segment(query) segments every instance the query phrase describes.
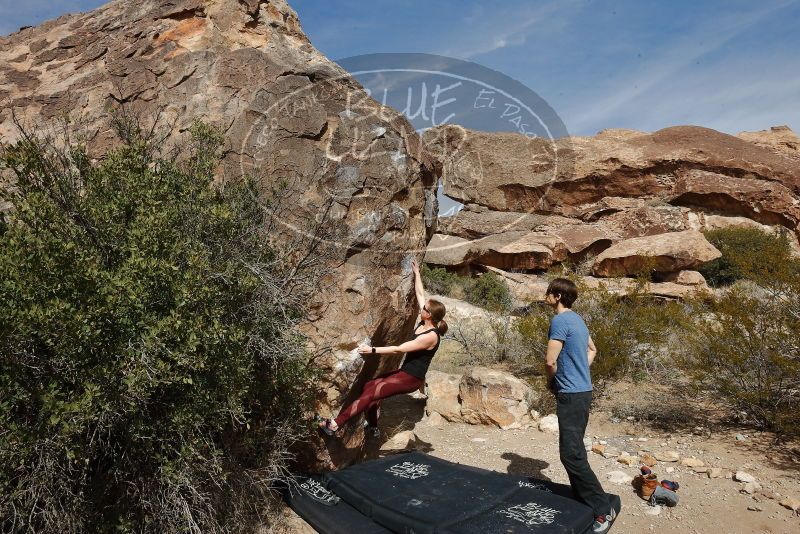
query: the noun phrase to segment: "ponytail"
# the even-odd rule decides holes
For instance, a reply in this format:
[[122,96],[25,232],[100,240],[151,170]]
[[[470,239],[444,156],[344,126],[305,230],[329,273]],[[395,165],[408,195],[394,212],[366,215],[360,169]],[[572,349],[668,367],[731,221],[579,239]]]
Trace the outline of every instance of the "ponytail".
[[446,322],[447,321],[441,320],[437,323],[436,327],[439,334],[441,336],[445,335],[448,330],[448,326]]
[[440,336],[445,334],[448,330],[448,326],[444,319],[446,311],[444,304],[437,300],[433,299],[428,299],[428,308],[431,315],[432,322],[435,324]]

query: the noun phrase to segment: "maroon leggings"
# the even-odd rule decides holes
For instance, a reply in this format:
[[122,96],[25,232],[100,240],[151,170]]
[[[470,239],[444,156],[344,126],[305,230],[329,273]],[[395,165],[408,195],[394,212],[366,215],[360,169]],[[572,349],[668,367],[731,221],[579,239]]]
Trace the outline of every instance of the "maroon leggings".
[[422,386],[423,380],[413,376],[401,370],[396,370],[380,376],[366,383],[359,398],[349,405],[341,410],[335,421],[337,425],[341,426],[350,419],[366,410],[368,423],[372,426],[377,426],[378,413],[381,400],[397,394],[413,392]]

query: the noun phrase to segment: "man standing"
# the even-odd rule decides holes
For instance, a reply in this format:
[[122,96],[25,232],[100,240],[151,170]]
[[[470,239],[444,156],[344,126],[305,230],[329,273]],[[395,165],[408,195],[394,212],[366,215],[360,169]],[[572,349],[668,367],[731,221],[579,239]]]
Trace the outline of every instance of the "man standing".
[[616,516],[607,496],[589,464],[583,440],[589,417],[593,389],[589,368],[596,354],[596,348],[591,338],[587,327],[581,317],[570,308],[578,296],[577,286],[569,280],[558,278],[549,283],[544,301],[555,310],[556,314],[551,320],[545,366],[549,389],[556,396],[559,431],[559,443],[560,459],[567,472],[572,490],[576,498],[593,509],[595,518],[593,532],[600,533],[608,531]]

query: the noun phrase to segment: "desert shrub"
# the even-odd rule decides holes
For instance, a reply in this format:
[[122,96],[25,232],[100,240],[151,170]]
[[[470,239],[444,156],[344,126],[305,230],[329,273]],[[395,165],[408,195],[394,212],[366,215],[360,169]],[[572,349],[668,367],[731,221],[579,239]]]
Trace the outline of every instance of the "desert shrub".
[[800,262],[793,256],[786,235],[770,235],[752,228],[733,228],[709,232],[708,238],[724,255],[707,267],[710,282],[718,285],[733,284],[722,292],[715,301],[698,310],[698,320],[695,328],[686,333],[686,348],[680,361],[689,375],[695,379],[697,387],[733,409],[740,421],[793,436],[800,434],[800,428],[796,416],[800,403]]
[[509,288],[503,279],[491,271],[471,280],[465,285],[464,290],[466,300],[475,305],[496,312],[509,310],[511,306],[512,301]]
[[466,277],[461,277],[454,273],[449,272],[445,268],[439,267],[432,268],[425,264],[422,265],[421,274],[426,290],[432,293],[447,296],[452,296],[455,288],[464,284]]
[[518,318],[507,315],[496,314],[489,312],[484,317],[452,322],[452,327],[448,334],[459,346],[459,356],[456,360],[459,365],[480,365],[484,366],[505,365],[516,369],[527,364],[530,349],[523,343],[517,328]]
[[[592,377],[601,387],[603,381],[628,377],[639,379],[655,374],[661,379],[670,373],[672,366],[665,358],[673,344],[678,342],[678,334],[688,326],[687,304],[675,302],[660,302],[646,295],[644,285],[640,285],[639,289],[624,297],[616,295],[603,288],[590,289],[579,283],[579,296],[574,306],[574,311],[582,316],[598,349],[598,354],[592,366]],[[529,369],[534,372],[542,373],[547,343],[547,335],[552,312],[543,305],[534,308],[517,322],[516,329],[520,336],[519,342],[528,349]]]
[[26,134],[20,142],[3,150],[2,162],[16,177],[16,189],[3,191],[14,207],[0,240],[0,519],[4,532],[243,532],[264,501],[271,484],[284,475],[291,446],[306,433],[303,418],[311,399],[313,377],[303,342],[295,327],[311,288],[309,274],[271,246],[264,214],[253,181],[212,187],[220,136],[200,123],[192,129],[192,142],[174,157],[160,157],[156,146],[127,121],[119,130],[126,141],[98,164],[90,160],[82,146],[66,139],[63,149],[50,138]]
[[729,285],[741,279],[762,280],[770,278],[793,262],[789,241],[785,234],[773,235],[757,228],[743,227],[733,227],[707,231],[705,237],[721,252],[722,256],[702,266],[700,270],[710,285],[715,287]]
[[644,285],[640,284],[637,289],[623,297],[613,294],[602,288],[584,291],[574,306],[575,311],[581,315],[588,326],[593,340],[597,348],[597,356],[592,367],[592,376],[599,381],[627,377],[641,379],[653,375],[664,379],[673,368],[672,362],[666,359],[684,328],[690,327],[690,304],[673,301],[661,301],[648,296]]
[[759,427],[797,436],[800,432],[797,415],[800,404],[800,300],[800,283],[795,278],[795,285],[783,287],[779,295],[774,288],[770,290],[754,284],[737,284],[703,310],[694,329],[688,331],[686,338],[686,350],[681,360],[689,375],[694,378],[699,389],[712,394],[715,399],[731,407],[740,420]]
[[510,291],[505,281],[499,276],[491,271],[476,277],[462,276],[440,267],[431,268],[424,264],[421,272],[426,289],[432,293],[463,299],[472,304],[493,312],[506,311],[510,309],[512,301]]

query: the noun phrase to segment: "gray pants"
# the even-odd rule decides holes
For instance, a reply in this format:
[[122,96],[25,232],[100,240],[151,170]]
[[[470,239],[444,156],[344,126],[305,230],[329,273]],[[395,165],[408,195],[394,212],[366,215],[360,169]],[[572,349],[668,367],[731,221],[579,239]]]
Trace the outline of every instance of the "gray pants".
[[593,508],[595,516],[606,515],[610,513],[611,507],[608,497],[589,464],[583,440],[588,422],[592,398],[592,391],[577,393],[557,393],[557,412],[559,428],[559,446],[560,458],[568,475],[571,488],[576,499]]

